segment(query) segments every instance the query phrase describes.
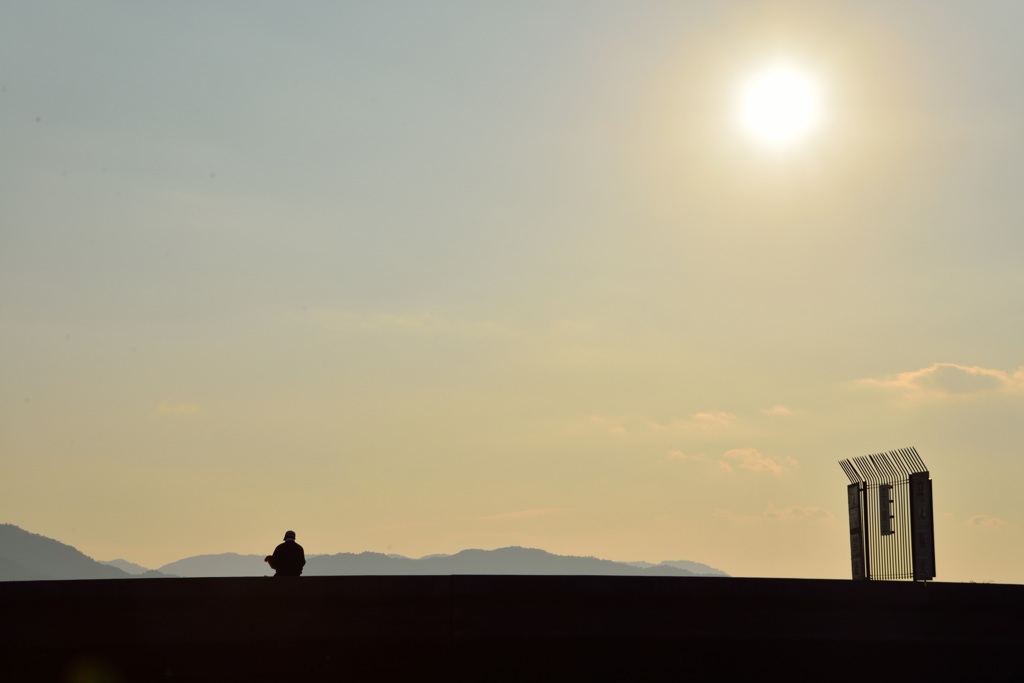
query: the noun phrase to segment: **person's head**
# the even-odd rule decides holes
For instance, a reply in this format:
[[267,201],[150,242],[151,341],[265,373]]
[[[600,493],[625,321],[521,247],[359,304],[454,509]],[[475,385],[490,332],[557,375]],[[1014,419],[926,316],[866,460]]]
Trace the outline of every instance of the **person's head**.
[[296,533],[294,531],[290,530],[285,533],[284,538],[285,541],[294,541],[296,537]]

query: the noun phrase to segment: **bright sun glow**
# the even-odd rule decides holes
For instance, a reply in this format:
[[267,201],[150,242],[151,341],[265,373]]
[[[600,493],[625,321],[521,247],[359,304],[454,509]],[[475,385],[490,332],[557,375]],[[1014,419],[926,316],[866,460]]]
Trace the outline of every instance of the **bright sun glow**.
[[743,129],[757,141],[773,147],[786,146],[805,138],[818,127],[821,117],[821,94],[819,85],[811,75],[791,65],[777,64],[755,74],[743,84],[740,93],[739,108],[739,120]]

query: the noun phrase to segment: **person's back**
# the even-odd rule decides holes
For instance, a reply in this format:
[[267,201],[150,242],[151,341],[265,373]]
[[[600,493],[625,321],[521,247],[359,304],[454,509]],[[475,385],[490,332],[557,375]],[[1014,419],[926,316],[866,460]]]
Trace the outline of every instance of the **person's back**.
[[305,564],[304,550],[295,540],[295,531],[289,531],[285,533],[284,541],[276,547],[273,554],[265,559],[275,571],[275,576],[300,576]]

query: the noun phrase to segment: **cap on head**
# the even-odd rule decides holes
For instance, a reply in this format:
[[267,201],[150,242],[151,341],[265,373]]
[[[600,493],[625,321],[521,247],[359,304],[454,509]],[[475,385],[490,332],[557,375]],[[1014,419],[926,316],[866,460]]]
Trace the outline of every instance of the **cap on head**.
[[296,536],[295,532],[291,530],[290,530],[285,533],[284,538],[285,541],[290,540],[295,540]]

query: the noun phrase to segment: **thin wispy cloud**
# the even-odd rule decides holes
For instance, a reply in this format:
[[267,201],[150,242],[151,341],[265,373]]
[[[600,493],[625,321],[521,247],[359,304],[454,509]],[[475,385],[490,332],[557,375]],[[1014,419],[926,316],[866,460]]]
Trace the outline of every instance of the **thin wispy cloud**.
[[764,414],[779,417],[787,417],[792,416],[793,412],[791,408],[781,404],[778,404],[770,408],[760,410]]
[[893,377],[864,379],[861,383],[865,385],[899,392],[909,396],[937,398],[998,393],[1024,393],[1024,366],[1013,373],[1000,370],[941,362],[925,368],[900,373]]

